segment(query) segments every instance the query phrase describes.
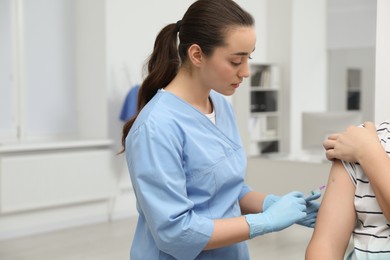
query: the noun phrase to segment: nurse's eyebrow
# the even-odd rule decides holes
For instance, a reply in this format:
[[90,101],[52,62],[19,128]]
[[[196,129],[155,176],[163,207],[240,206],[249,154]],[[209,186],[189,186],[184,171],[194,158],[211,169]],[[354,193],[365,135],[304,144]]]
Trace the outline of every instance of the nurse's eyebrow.
[[[238,52],[236,53],[232,53],[232,55],[245,56],[250,55],[250,53],[246,52]],[[255,48],[254,48],[252,52],[256,51],[255,50]]]

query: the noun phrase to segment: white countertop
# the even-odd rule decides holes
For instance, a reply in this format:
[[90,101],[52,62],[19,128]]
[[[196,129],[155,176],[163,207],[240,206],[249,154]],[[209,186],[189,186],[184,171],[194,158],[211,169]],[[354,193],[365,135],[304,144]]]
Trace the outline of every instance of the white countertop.
[[90,139],[92,140],[84,139],[71,139],[67,140],[45,141],[30,141],[18,142],[6,143],[0,144],[0,153],[21,152],[40,151],[47,150],[70,149],[79,148],[102,147],[107,147],[112,145],[113,141],[109,139]]

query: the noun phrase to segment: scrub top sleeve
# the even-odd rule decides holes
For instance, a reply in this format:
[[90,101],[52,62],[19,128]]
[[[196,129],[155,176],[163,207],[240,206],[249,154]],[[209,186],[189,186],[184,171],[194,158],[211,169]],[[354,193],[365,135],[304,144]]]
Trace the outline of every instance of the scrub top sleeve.
[[210,239],[214,228],[214,224],[213,220],[199,216],[192,210],[194,203],[187,198],[186,183],[186,175],[182,166],[182,146],[180,138],[174,129],[168,129],[159,122],[153,123],[153,121],[142,125],[130,135],[127,141],[126,155],[129,162],[129,168],[132,181],[140,209],[145,216],[146,221],[158,248],[162,251],[178,259],[194,259],[203,249]]
[[239,195],[238,201],[239,200],[240,200],[249,192],[253,190],[246,184],[244,184]]

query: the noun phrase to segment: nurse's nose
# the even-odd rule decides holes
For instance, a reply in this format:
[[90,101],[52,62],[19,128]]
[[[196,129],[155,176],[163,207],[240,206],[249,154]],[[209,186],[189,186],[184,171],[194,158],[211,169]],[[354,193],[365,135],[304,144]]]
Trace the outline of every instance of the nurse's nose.
[[241,78],[246,78],[250,76],[250,67],[249,63],[244,63],[246,64],[242,64],[242,66],[239,71],[238,73],[240,74],[238,76]]

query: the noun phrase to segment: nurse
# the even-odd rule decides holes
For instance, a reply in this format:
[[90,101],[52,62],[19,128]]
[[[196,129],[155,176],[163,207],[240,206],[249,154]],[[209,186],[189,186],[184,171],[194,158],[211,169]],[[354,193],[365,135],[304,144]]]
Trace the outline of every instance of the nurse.
[[181,19],[164,27],[157,36],[148,64],[148,73],[139,90],[138,113],[124,125],[122,141],[126,155],[130,176],[137,200],[138,222],[131,250],[131,260],[144,259],[250,259],[245,240],[264,234],[281,230],[296,223],[310,227],[314,226],[319,204],[313,201],[317,195],[305,199],[303,193],[295,191],[280,197],[253,191],[245,184],[246,158],[239,136],[232,108],[223,95],[232,95],[245,77],[249,76],[249,60],[255,48],[256,39],[253,17],[231,0],[198,0],[192,4]]

